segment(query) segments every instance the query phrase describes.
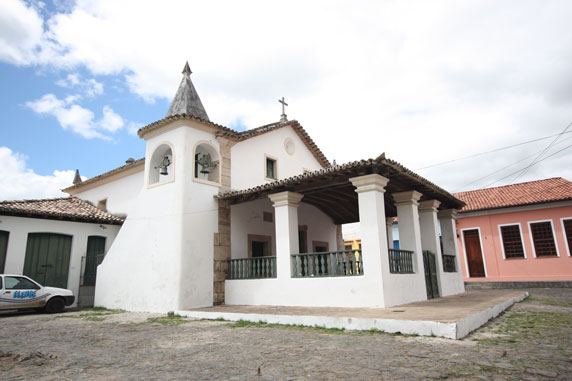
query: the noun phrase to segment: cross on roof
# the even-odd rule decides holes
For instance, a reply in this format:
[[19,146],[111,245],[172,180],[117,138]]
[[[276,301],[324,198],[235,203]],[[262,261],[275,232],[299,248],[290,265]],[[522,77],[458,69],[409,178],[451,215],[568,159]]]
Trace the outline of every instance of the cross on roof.
[[285,113],[285,106],[288,106],[288,103],[286,103],[284,97],[281,98],[283,99],[279,99],[278,102],[282,104],[282,114],[280,120],[280,122],[287,122],[287,116]]

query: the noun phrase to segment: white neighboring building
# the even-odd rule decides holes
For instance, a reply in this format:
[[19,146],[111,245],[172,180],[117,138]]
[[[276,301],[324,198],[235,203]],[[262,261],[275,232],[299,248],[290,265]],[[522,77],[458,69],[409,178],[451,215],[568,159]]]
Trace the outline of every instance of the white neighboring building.
[[96,266],[111,245],[123,221],[122,219],[104,212],[84,201],[74,197],[37,200],[7,201],[0,202],[0,273],[23,274],[29,276],[43,285],[71,289],[76,297],[75,305],[92,305]]
[[[111,210],[129,213],[124,224],[97,273],[95,304],[111,308],[163,312],[222,304],[364,307],[386,307],[464,292],[457,254],[448,259],[440,254],[437,213],[440,217],[446,253],[457,253],[454,224],[455,210],[465,205],[447,192],[384,156],[333,167],[298,122],[288,121],[284,113],[280,122],[241,132],[211,122],[190,79],[190,70],[186,64],[183,79],[166,117],[139,130],[138,135],[146,141],[146,158],[66,189],[68,193],[86,198]],[[360,221],[363,249],[344,251],[340,225]],[[398,216],[401,250],[388,249],[387,222]]]

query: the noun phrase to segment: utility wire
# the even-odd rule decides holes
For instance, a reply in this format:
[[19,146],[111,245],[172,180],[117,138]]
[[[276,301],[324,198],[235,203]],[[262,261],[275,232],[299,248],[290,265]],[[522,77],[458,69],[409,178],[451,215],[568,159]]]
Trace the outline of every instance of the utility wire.
[[571,121],[564,129],[535,159],[528,166],[522,170],[522,172],[513,179],[512,184],[527,172],[529,168],[539,161],[539,160],[555,143],[572,125]]
[[530,164],[526,167],[518,170],[495,181],[480,188],[478,189],[481,189],[489,187],[489,186],[507,178],[518,173],[535,165],[559,153],[571,147],[572,147],[572,144],[571,144],[558,151],[555,152],[550,155]]
[[[489,177],[508,168],[525,160],[543,151],[544,150],[539,150],[529,155],[502,168],[472,181],[461,186],[460,189],[463,189],[469,185],[473,184],[479,181]],[[567,140],[572,139],[572,135],[558,142],[557,144],[560,144]],[[454,193],[459,192],[458,190]]]
[[419,168],[413,170],[418,171],[454,162],[483,155],[496,152],[515,147],[535,142],[551,138],[551,137],[560,136],[564,134],[572,133],[572,130],[567,132],[563,132],[556,134],[548,136],[527,141],[507,146],[488,151],[475,154],[446,161]]

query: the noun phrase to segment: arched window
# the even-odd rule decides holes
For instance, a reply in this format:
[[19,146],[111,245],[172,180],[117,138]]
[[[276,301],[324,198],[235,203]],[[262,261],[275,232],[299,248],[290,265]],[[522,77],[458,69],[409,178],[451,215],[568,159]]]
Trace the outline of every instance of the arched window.
[[220,160],[216,148],[209,143],[205,142],[200,142],[195,148],[194,157],[194,179],[200,182],[204,181],[205,182],[220,183]]
[[149,178],[148,185],[174,180],[174,163],[173,152],[170,146],[166,144],[162,144],[156,148],[151,158],[149,170]]

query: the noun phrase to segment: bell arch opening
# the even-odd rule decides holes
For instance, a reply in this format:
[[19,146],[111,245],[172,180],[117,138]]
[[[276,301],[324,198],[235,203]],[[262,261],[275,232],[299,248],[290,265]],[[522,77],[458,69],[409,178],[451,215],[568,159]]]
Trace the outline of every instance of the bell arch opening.
[[174,180],[174,173],[173,150],[168,144],[160,144],[155,150],[152,155],[149,168],[149,175],[148,184],[150,185]]
[[220,184],[220,158],[216,147],[206,142],[199,142],[195,148],[193,156],[194,163],[193,167],[194,169],[193,178],[201,182],[208,182]]

